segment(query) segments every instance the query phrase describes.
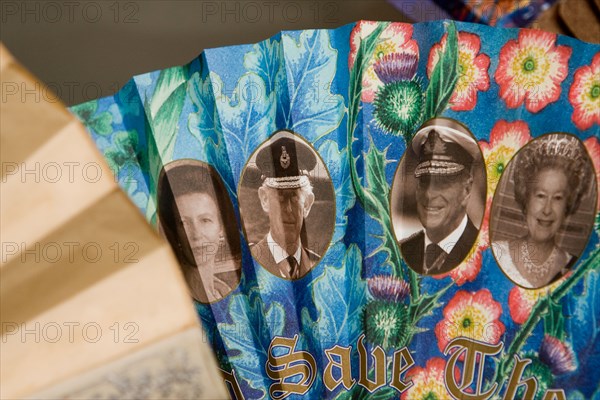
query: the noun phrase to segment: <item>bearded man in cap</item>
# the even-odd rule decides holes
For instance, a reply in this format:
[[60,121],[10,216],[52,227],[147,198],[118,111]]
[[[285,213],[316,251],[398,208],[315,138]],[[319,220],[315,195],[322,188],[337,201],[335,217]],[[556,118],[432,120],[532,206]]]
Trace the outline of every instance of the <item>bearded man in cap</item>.
[[422,127],[415,136],[412,143],[413,150],[417,155],[419,160],[414,173],[417,181],[416,200],[418,217],[424,229],[401,241],[400,246],[405,261],[416,272],[427,275],[436,275],[446,273],[460,264],[467,256],[477,237],[478,231],[467,214],[467,205],[470,199],[473,183],[472,165],[474,159],[479,153],[477,144],[465,128],[450,120],[434,119]]
[[308,174],[316,167],[316,156],[308,146],[291,137],[281,137],[259,151],[256,158],[256,163],[261,172],[262,186],[257,190],[263,211],[269,216],[269,232],[261,241],[251,247],[251,253],[260,264],[271,273],[282,278],[293,280],[298,279],[307,274],[321,257],[306,246],[306,233],[304,221],[308,216],[315,199]]

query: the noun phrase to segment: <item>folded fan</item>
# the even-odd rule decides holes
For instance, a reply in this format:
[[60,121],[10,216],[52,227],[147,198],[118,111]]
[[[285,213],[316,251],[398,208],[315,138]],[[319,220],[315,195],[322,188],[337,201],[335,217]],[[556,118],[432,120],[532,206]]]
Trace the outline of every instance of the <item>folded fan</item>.
[[[469,392],[510,394],[525,380],[528,392],[592,396],[597,387],[599,345],[592,325],[600,309],[592,293],[598,290],[598,200],[600,47],[536,30],[505,30],[464,23],[438,22],[411,25],[362,21],[336,29],[283,32],[261,43],[206,50],[189,64],[134,77],[118,94],[71,108],[84,122],[119,182],[144,215],[171,243],[233,395],[239,398],[361,398],[366,397],[447,398]],[[522,149],[555,146],[568,143],[545,164],[531,163],[531,179],[525,185],[526,206],[521,207],[514,188],[515,162]],[[510,257],[507,263],[492,242],[509,243]],[[552,203],[534,215],[536,194]],[[543,179],[545,168],[566,179]],[[581,165],[570,165],[568,154],[579,154]],[[427,254],[430,243],[441,249]],[[572,192],[580,197],[575,208]]]

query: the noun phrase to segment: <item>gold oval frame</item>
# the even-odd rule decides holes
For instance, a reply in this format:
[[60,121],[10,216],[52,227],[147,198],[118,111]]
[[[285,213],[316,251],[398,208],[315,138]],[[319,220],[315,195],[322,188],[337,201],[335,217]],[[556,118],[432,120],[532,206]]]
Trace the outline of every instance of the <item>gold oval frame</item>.
[[487,200],[486,202],[488,182],[487,170],[481,147],[477,138],[469,128],[464,123],[452,118],[439,116],[429,119],[419,126],[416,132],[429,123],[434,120],[447,120],[461,126],[471,137],[477,145],[479,157],[483,172],[482,174],[484,186],[484,197],[482,210],[483,210],[479,224],[477,236],[471,245],[464,258],[448,271],[437,274],[423,274],[415,270],[405,259],[400,246],[398,237],[394,223],[392,207],[392,197],[397,177],[401,167],[405,161],[408,152],[412,150],[412,143],[413,139],[408,143],[406,143],[406,149],[395,169],[388,197],[388,208],[390,212],[390,224],[399,251],[402,256],[405,263],[410,269],[421,276],[429,276],[433,277],[447,274],[460,267],[472,252],[481,237],[481,227],[486,214]]
[[[157,227],[161,236],[168,242],[163,231],[158,204],[159,204],[159,184],[162,173],[167,174],[166,167],[175,164],[185,164],[183,163],[197,164],[194,166],[206,168],[210,173],[210,171],[214,172],[221,182],[226,192],[229,197],[229,201],[233,209],[233,203],[229,194],[227,191],[225,183],[221,175],[212,165],[207,162],[191,158],[179,158],[181,159],[172,160],[162,166],[157,179],[156,204]],[[208,305],[217,303],[225,299],[239,287],[241,283],[243,272],[243,264],[242,262],[243,252],[241,248],[242,244],[242,240],[240,228],[236,221],[240,251],[240,259],[238,263],[239,267],[234,271],[240,271],[236,274],[237,278],[237,282],[228,293],[219,299],[209,302],[204,302],[194,299],[193,300],[201,304],[206,304]],[[173,253],[177,250],[172,249]],[[179,269],[182,269],[181,264]]]
[[[492,230],[492,224],[493,212],[498,198],[499,188],[504,179],[509,179],[509,175],[505,173],[512,166],[512,162],[518,157],[522,150],[536,141],[550,135],[567,135],[575,138],[584,150],[592,171],[597,176],[600,172],[595,170],[593,160],[588,150],[582,140],[577,135],[567,132],[558,131],[554,132],[547,132],[529,140],[525,145],[518,149],[516,153],[512,155],[499,179],[491,201],[488,229],[489,229],[489,246],[497,266],[506,278],[516,286],[529,291],[542,291],[549,288],[552,284],[557,282],[565,276],[569,272],[566,272],[547,284],[536,288],[526,287],[515,282],[504,270],[496,255],[493,244],[494,242]],[[587,233],[585,243],[577,256],[574,264],[569,271],[573,270],[578,267],[579,260],[589,241],[593,231],[594,223],[592,222],[589,227],[589,232]],[[594,217],[598,212],[598,189],[597,180],[594,179],[593,185],[596,186],[593,209],[594,211]]]
[[287,133],[308,146],[316,156],[319,164],[320,162],[327,174],[327,180],[331,188],[333,208],[332,219],[332,224],[328,242],[320,258],[306,274],[294,280],[276,275],[271,272],[252,255],[252,259],[264,270],[276,277],[288,281],[299,281],[311,273],[320,263],[331,246],[331,242],[335,231],[335,227],[337,211],[337,203],[335,193],[335,187],[332,180],[330,172],[325,162],[315,147],[307,140],[297,133],[288,129],[278,129],[256,147],[247,159],[241,172],[239,181],[237,186],[238,202],[239,211],[243,235],[250,250],[251,248],[242,210],[240,195],[241,190],[250,160],[253,159],[257,152],[263,148],[268,143],[272,141],[281,133]]

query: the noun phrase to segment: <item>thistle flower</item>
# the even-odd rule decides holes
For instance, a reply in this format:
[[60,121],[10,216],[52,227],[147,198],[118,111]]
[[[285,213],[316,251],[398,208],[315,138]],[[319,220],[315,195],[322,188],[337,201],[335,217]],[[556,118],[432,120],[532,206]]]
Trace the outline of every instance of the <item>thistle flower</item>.
[[374,103],[374,116],[379,126],[391,133],[405,135],[409,133],[412,129],[421,119],[424,102],[424,97],[419,80],[411,80],[409,81],[397,81],[386,84],[380,88],[376,95]]
[[376,300],[368,303],[363,311],[363,321],[366,341],[374,345],[380,345],[386,350],[403,347],[408,339],[410,334],[408,309],[404,304],[387,302],[387,301]]
[[374,71],[379,79],[385,84],[386,84],[398,81],[407,81],[412,79],[416,73],[418,61],[418,57],[416,54],[406,53],[393,53],[382,56],[373,66]]
[[394,276],[386,275],[378,275],[368,279],[368,287],[369,291],[374,298],[378,300],[382,300],[390,302],[399,302],[403,300],[409,292],[409,286],[407,282]]
[[577,367],[576,357],[569,345],[552,336],[546,334],[542,342],[539,353],[539,359],[545,364],[550,367],[551,370],[554,375],[558,375],[574,371]]

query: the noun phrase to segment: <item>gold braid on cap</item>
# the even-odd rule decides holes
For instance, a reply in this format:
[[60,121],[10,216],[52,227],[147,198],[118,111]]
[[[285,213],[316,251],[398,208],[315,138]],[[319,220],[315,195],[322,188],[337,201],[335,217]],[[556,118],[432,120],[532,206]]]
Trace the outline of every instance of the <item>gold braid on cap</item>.
[[309,185],[310,183],[308,176],[302,175],[303,176],[281,177],[276,178],[268,177],[263,181],[267,187],[278,189],[288,189],[301,188]]
[[573,213],[578,207],[583,196],[587,191],[592,180],[593,168],[589,161],[589,157],[582,143],[575,137],[562,134],[551,134],[535,140],[526,146],[517,156],[515,168],[515,198],[524,211],[532,180],[541,170],[550,168],[562,170],[567,177],[569,188],[567,207],[567,214]]

